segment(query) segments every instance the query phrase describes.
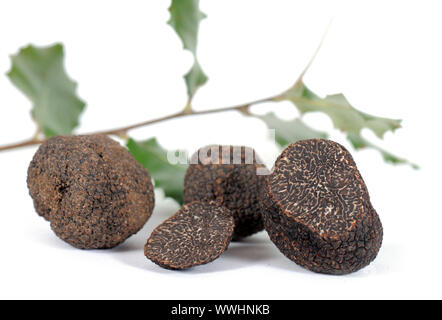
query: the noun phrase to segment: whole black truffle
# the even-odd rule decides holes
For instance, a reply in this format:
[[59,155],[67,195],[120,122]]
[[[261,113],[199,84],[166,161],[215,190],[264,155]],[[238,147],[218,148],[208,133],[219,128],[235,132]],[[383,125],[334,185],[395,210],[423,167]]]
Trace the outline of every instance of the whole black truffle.
[[264,175],[260,175],[266,168],[261,162],[252,148],[244,147],[222,146],[217,145],[213,146],[209,146],[199,149],[191,158],[190,164],[186,173],[184,181],[184,203],[201,200],[216,200],[223,206],[227,207],[233,214],[235,221],[235,229],[233,239],[238,240],[260,231],[264,228],[260,210],[259,195],[260,190],[265,180]]
[[152,213],[154,206],[154,198],[153,187],[149,174],[120,144],[106,136],[98,135],[89,136],[60,136],[51,138],[40,146],[29,166],[27,184],[36,209],[37,213],[50,222],[52,230],[63,240],[75,247],[83,249],[112,248],[140,230]]
[[179,270],[186,269],[191,267],[208,263],[219,257],[227,248],[232,238],[234,226],[234,222],[232,214],[227,208],[221,207],[215,202],[193,202],[183,206],[177,213],[158,226],[152,233],[145,246],[145,253],[146,257],[163,268]]
[[379,218],[372,206],[366,186],[350,153],[342,146],[332,141],[312,139],[297,142],[287,147],[277,159],[272,173],[266,180],[266,185],[262,192],[263,215],[266,229],[271,239],[283,254],[298,264],[315,272],[340,275],[354,272],[369,264],[376,256],[382,243],[383,229]]

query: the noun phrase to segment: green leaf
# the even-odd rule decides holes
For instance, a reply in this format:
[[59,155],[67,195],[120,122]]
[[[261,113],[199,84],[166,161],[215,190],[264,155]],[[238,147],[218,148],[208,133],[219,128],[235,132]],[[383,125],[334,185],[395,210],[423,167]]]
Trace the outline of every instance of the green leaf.
[[189,50],[196,55],[197,39],[200,21],[206,17],[204,13],[199,10],[199,0],[172,0],[171,5],[169,8],[170,15],[170,19],[167,23],[172,26],[178,35],[181,39],[183,43],[184,48]]
[[20,50],[18,54],[11,56],[12,64],[11,70],[7,74],[13,84],[21,90],[33,103],[32,116],[45,136],[49,137],[57,135],[67,135],[72,133],[73,129],[77,127],[79,123],[79,118],[85,106],[84,102],[77,97],[76,92],[76,83],[71,80],[67,75],[64,66],[64,52],[62,44],[54,44],[56,45],[41,48],[30,45]]
[[350,104],[343,94],[339,94],[329,95],[324,98],[321,98],[310,90],[301,82],[277,98],[276,101],[287,100],[293,102],[302,114],[310,112],[322,112],[328,115],[336,128],[348,133],[359,135],[363,128],[367,128],[374,132],[378,137],[382,138],[386,131],[393,131],[400,127],[401,120],[378,117],[359,111]]
[[419,166],[395,155],[373,144],[364,138],[360,135],[356,134],[347,134],[347,138],[351,143],[356,150],[361,149],[368,148],[376,150],[380,153],[385,161],[389,163],[396,164],[407,164],[415,169],[419,169]]
[[184,76],[187,88],[187,92],[190,99],[192,98],[198,88],[206,83],[208,79],[204,73],[197,59],[197,44],[200,21],[206,17],[204,13],[199,10],[199,0],[172,0],[170,8],[169,6],[170,18],[167,24],[171,25],[180,38],[183,44],[183,47],[191,52],[194,58],[194,64],[187,74]]
[[167,151],[160,146],[155,138],[152,138],[146,141],[140,142],[130,139],[128,141],[127,146],[129,150],[138,162],[139,162],[147,169],[154,181],[156,187],[163,189],[166,196],[175,199],[179,204],[183,204],[184,177],[187,167],[186,165],[177,164],[173,164],[168,161],[167,155]]
[[336,128],[348,134],[347,138],[356,149],[369,148],[376,150],[380,153],[386,162],[397,164],[409,164],[414,168],[418,168],[418,166],[383,149],[371,143],[361,136],[361,129],[367,128],[376,134],[379,138],[383,138],[384,134],[388,131],[394,132],[396,129],[401,127],[401,120],[392,119],[374,116],[358,110],[351,105],[343,94],[328,95],[323,99],[309,89],[301,80],[292,87],[273,100],[276,101],[283,101],[288,100],[295,104],[301,114],[312,112],[322,112],[329,116]]
[[187,93],[189,97],[192,97],[195,93],[198,88],[206,83],[208,79],[207,77],[202,70],[197,60],[195,60],[193,67],[190,69],[188,73],[184,76],[187,88]]
[[284,147],[290,144],[299,140],[311,139],[314,138],[325,139],[328,137],[327,133],[318,131],[311,128],[298,118],[292,121],[285,121],[280,119],[273,113],[268,113],[263,116],[256,116],[265,122],[269,129],[275,129],[275,138],[277,143],[282,147]]

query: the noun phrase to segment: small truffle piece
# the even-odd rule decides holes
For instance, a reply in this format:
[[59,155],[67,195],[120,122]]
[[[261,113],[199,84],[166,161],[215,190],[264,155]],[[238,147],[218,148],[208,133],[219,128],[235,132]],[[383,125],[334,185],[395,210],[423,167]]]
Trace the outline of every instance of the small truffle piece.
[[118,143],[106,136],[100,135],[88,136],[60,136],[51,138],[40,146],[29,166],[27,184],[36,209],[37,213],[50,222],[52,229],[58,237],[73,246],[82,249],[94,249],[113,248],[140,230],[151,215],[154,207],[154,196],[153,187],[149,173],[134,159],[127,150]]
[[242,146],[227,146],[213,145],[200,148],[192,157],[184,181],[184,203],[201,200],[216,200],[223,206],[227,207],[233,214],[235,221],[234,241],[251,235],[264,229],[259,198],[260,191],[266,178],[262,173],[268,173],[266,167],[261,162],[253,149]]
[[314,272],[339,275],[354,272],[369,264],[376,257],[382,243],[383,229],[379,218],[372,206],[366,186],[350,153],[342,146],[332,141],[313,139],[299,141],[286,148],[276,160],[272,174],[267,177],[265,186],[262,190],[262,202],[265,227],[271,239],[283,254],[298,264]]
[[232,238],[234,227],[234,222],[232,214],[227,208],[219,206],[217,202],[200,202],[197,201],[184,205],[178,212],[158,226],[152,233],[145,246],[145,253],[146,257],[163,268],[177,270],[187,269],[191,267],[208,263],[218,258],[227,248]]

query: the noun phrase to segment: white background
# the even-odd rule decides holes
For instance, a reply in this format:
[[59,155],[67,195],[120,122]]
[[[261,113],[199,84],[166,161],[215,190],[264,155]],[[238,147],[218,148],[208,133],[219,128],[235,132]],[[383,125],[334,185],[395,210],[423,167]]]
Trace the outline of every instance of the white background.
[[[143,256],[143,246],[152,229],[179,207],[157,191],[157,206],[151,219],[140,232],[115,249],[104,251],[83,251],[72,248],[57,238],[50,229],[49,224],[36,214],[26,187],[26,170],[36,148],[0,153],[0,298],[143,298],[147,299],[222,298],[228,299],[363,298],[442,298],[441,217],[441,145],[442,21],[438,1],[279,1],[235,0],[215,1],[201,0],[201,8],[209,16],[201,23],[198,58],[210,79],[194,99],[195,108],[200,110],[241,103],[273,95],[287,89],[295,80],[313,53],[330,19],[334,18],[329,34],[320,53],[305,79],[308,86],[321,95],[343,92],[355,107],[375,115],[403,119],[403,129],[385,135],[385,141],[378,141],[371,132],[364,132],[365,136],[420,165],[421,170],[385,164],[376,151],[352,152],[355,158],[384,226],[384,243],[376,260],[362,271],[346,276],[319,275],[303,269],[284,257],[263,232],[241,243],[232,244],[227,252],[213,263],[182,272],[164,271]],[[183,50],[179,39],[167,24],[169,1],[12,1],[0,1],[0,145],[32,136],[35,128],[29,116],[31,104],[3,75],[10,69],[9,56],[28,43],[42,46],[63,41],[66,51],[66,67],[69,75],[79,83],[79,95],[89,104],[77,132],[82,133],[124,125],[176,112],[185,105],[186,95],[182,76],[192,65],[191,55]],[[172,121],[132,132],[134,137],[144,139],[154,136],[167,148],[184,148],[192,152],[199,147],[211,143],[248,145],[254,147],[270,167],[279,152],[268,139],[265,125],[258,120],[245,119],[234,112]],[[309,113],[304,119],[315,128],[332,130],[332,138],[348,146],[343,135],[335,130],[327,116]],[[288,102],[255,107],[258,113],[277,109],[280,116],[295,118],[296,110]]]

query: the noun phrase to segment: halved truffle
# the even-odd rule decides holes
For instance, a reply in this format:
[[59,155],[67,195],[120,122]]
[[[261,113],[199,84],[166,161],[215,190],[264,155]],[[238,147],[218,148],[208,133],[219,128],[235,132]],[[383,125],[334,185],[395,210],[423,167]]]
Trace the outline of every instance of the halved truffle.
[[266,167],[261,162],[252,148],[237,146],[239,147],[214,145],[199,149],[191,158],[190,164],[185,176],[184,183],[184,203],[201,200],[213,200],[218,201],[220,205],[227,207],[233,214],[235,221],[235,229],[233,239],[238,240],[260,231],[264,228],[260,210],[259,194],[265,180]]
[[369,264],[376,257],[382,242],[383,230],[379,217],[370,202],[370,198],[365,184],[350,153],[342,146],[332,141],[313,139],[296,142],[285,149],[275,162],[273,172],[266,180],[266,186],[262,190],[262,202],[265,227],[271,239],[283,254],[298,264],[315,272],[330,274],[347,274],[358,270]]
[[145,246],[145,253],[146,257],[163,268],[178,270],[187,269],[191,267],[208,263],[219,257],[227,248],[232,238],[234,226],[234,222],[232,214],[227,208],[219,206],[217,202],[193,202],[183,206],[177,213],[158,226],[152,233]]
[[75,247],[85,249],[112,248],[119,244],[140,230],[151,215],[154,207],[154,198],[153,187],[149,173],[120,144],[106,136],[98,135],[89,136],[60,136],[51,138],[40,146],[29,166],[27,184],[37,212],[51,223],[51,227],[58,237]]

